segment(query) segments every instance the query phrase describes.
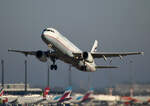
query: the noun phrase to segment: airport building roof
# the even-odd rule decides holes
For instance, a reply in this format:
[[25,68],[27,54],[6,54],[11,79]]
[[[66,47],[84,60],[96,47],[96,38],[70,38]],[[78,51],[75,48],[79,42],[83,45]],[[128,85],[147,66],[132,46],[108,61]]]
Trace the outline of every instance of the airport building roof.
[[[25,93],[25,85],[22,83],[16,83],[14,84],[4,84],[4,88],[5,94],[21,94],[28,93],[32,93],[36,94],[37,93],[38,94],[42,92],[42,89],[38,88],[30,88],[28,83],[27,85],[27,90]],[[2,87],[1,84],[0,87]]]
[[[27,91],[32,91],[30,92],[35,91],[42,91],[42,89],[38,88],[28,88]],[[25,91],[25,89],[3,89],[6,91]]]
[[[25,84],[23,83],[15,83],[13,84],[4,84],[4,89],[21,89],[25,88]],[[27,88],[29,88],[29,84],[27,84]],[[0,85],[1,88],[3,86],[1,85]]]

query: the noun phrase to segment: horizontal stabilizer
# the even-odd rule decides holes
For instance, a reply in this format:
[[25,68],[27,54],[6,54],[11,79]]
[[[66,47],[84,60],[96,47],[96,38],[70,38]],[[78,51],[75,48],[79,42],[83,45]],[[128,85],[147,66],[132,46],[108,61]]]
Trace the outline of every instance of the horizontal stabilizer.
[[95,66],[95,68],[102,68],[100,69],[107,68],[120,68],[116,66]]

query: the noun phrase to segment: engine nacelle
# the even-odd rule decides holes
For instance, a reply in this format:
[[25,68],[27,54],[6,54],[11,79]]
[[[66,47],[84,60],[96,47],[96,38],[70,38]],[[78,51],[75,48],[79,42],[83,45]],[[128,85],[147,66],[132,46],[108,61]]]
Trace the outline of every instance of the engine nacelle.
[[94,60],[90,52],[83,52],[83,54],[82,55],[84,60],[88,62],[92,63]]
[[46,52],[40,51],[40,50],[36,52],[36,57],[42,62],[46,62],[47,61],[47,57]]

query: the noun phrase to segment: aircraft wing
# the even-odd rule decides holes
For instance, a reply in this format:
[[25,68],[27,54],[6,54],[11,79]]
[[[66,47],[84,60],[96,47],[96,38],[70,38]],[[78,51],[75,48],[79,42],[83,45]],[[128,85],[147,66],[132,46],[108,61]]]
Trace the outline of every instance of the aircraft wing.
[[32,55],[36,56],[37,55],[42,53],[46,54],[47,57],[55,56],[56,58],[57,56],[56,52],[52,51],[47,50],[49,51],[40,51],[42,50],[34,51],[28,51],[18,50],[12,49],[8,49],[8,52],[15,52],[24,54],[25,56]]
[[[143,55],[145,53],[143,52],[91,52],[91,54],[93,57],[94,58],[105,58],[106,59],[108,57],[118,57],[122,58],[122,56],[133,55],[141,55],[139,54]],[[82,53],[72,53],[77,57],[82,57]]]
[[144,54],[144,52],[94,52],[92,53],[91,53],[93,57],[93,58],[97,58],[110,57],[120,57],[130,55],[137,55]]
[[15,104],[18,103],[18,98],[16,98],[16,99],[9,102],[7,103],[11,104]]
[[36,55],[36,51],[24,51],[20,50],[8,49],[8,52],[16,52],[21,53],[27,56],[28,55]]

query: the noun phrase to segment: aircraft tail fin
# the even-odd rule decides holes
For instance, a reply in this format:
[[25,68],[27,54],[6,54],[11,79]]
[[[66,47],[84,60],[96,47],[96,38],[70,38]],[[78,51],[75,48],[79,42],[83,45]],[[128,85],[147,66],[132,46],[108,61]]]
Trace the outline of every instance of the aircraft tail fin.
[[96,52],[97,50],[98,45],[98,41],[96,40],[95,39],[93,46],[91,50],[91,52]]
[[108,68],[120,68],[116,66],[95,66],[95,68],[101,68],[99,69]]
[[2,87],[0,90],[0,95],[1,97],[4,93],[4,89]]
[[65,96],[67,97],[65,98],[70,97],[72,91],[72,87],[68,87],[68,89],[67,87],[63,95],[64,96]]
[[94,92],[93,88],[89,88],[91,89],[83,96],[82,102],[83,101],[87,100],[90,96],[92,93],[93,95],[93,90]]
[[6,103],[8,103],[8,98],[5,98],[2,102],[5,104]]
[[65,99],[71,98],[70,97],[72,91],[72,87],[68,87],[65,91],[64,93],[59,100],[59,101],[63,101]]
[[48,87],[46,87],[43,94],[43,96],[45,99],[48,94],[50,90],[50,88]]

